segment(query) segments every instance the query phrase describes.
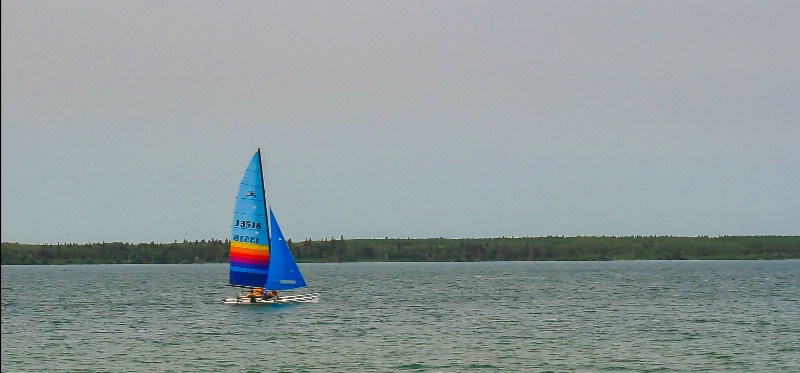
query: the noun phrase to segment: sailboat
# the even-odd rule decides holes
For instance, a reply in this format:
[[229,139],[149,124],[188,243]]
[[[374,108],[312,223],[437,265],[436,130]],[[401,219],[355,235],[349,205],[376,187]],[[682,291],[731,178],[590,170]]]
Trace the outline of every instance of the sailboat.
[[[319,293],[303,294],[282,294],[283,291],[306,287],[306,282],[282,233],[271,207],[266,200],[260,147],[252,158],[242,178],[236,200],[233,217],[230,250],[230,261],[228,285],[236,288],[239,294],[222,300],[226,304],[270,304],[293,303],[318,303]],[[278,296],[264,297],[247,297],[240,292],[259,288],[266,294],[279,291]]]

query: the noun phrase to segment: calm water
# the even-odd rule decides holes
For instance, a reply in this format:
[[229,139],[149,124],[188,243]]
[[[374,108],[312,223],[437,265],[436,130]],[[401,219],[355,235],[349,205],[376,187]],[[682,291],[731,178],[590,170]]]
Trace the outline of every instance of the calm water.
[[140,265],[2,266],[2,372],[216,372],[220,371],[339,372],[593,372],[614,371],[649,372],[800,372],[800,260],[784,261],[531,262],[493,263],[386,263],[300,264],[311,287],[307,290],[321,292],[321,303],[262,307],[221,305],[216,302],[234,291],[226,286],[228,265]]

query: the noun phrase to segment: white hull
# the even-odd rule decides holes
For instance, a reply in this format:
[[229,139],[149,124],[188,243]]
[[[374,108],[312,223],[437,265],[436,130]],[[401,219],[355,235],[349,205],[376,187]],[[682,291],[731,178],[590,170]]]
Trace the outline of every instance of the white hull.
[[280,295],[276,298],[266,300],[260,299],[256,299],[252,303],[250,298],[244,297],[240,297],[226,298],[222,300],[223,304],[257,305],[261,305],[299,303],[318,303],[319,299],[319,293],[310,293],[312,294]]

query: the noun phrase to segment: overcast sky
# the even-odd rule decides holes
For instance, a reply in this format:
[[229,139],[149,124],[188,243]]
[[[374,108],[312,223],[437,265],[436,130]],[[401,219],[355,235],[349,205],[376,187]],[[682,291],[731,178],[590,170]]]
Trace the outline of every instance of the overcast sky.
[[229,238],[234,200],[242,174],[257,147],[263,150],[268,196],[287,238],[478,237],[568,235],[800,235],[800,1],[425,1],[2,1],[2,241],[27,243],[154,242]]

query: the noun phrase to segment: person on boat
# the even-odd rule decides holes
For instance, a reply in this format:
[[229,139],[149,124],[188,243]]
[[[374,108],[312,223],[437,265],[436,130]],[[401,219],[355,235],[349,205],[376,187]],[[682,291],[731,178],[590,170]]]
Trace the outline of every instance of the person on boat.
[[276,298],[278,294],[279,291],[277,290],[270,290],[264,295],[264,299],[266,300]]
[[263,295],[263,288],[257,287],[252,289],[251,290],[251,291],[243,297],[249,298],[251,302],[255,302],[257,298],[261,298]]

